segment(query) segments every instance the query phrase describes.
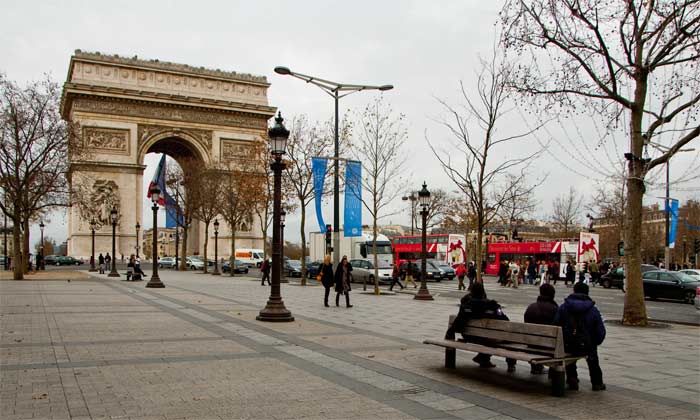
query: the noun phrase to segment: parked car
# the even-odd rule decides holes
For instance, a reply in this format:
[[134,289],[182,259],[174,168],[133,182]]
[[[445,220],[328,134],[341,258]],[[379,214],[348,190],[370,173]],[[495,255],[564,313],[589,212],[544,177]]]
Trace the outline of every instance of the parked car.
[[436,260],[428,260],[428,263],[431,264],[442,272],[442,278],[451,280],[456,277],[456,272],[454,268],[449,264],[443,261]]
[[44,256],[44,264],[47,265],[57,265],[56,262],[58,256],[54,255],[46,255],[48,256]]
[[[352,281],[360,283],[369,283],[373,284],[375,280],[375,270],[373,262],[371,261],[360,259],[353,259],[348,262],[353,267],[352,276]],[[392,267],[389,265],[379,265],[378,272],[379,277],[378,279],[379,283],[391,283]]]
[[[246,274],[250,271],[247,265],[242,263],[240,260],[236,259],[235,261],[234,259],[234,273],[239,273]],[[222,272],[226,273],[230,272],[230,260],[228,260],[223,263],[221,268]]]
[[[599,278],[598,283],[599,284],[606,288],[617,287],[615,288],[623,289],[625,275],[624,272],[624,267],[615,267],[607,273],[603,275]],[[646,264],[642,264],[641,269],[642,273],[658,270],[657,266]]]
[[311,279],[316,277],[319,273],[320,267],[322,266],[322,262],[315,261],[317,262],[313,262],[307,263],[306,267],[307,271],[307,278]]
[[163,258],[159,258],[158,263],[159,268],[175,268],[178,266],[174,257],[161,257]]
[[186,266],[191,270],[203,270],[204,266],[204,262],[198,257],[195,256],[191,256],[186,258]]
[[[59,266],[62,265],[82,265],[83,261],[70,256],[58,256],[55,260],[55,265]],[[44,264],[46,265],[47,263],[45,260]]]
[[700,287],[699,285],[696,289],[696,295],[694,301],[694,305],[697,310],[700,310]]
[[288,277],[301,277],[301,262],[298,260],[286,260],[284,263],[284,267],[283,272],[286,272]]
[[699,282],[700,280],[700,269],[683,269],[685,270],[680,270],[679,272],[690,276],[696,278]]
[[[406,262],[402,263],[399,267],[400,274],[402,279],[405,279],[407,270],[408,264],[412,264],[413,268],[413,277],[415,281],[421,280],[421,266],[419,262]],[[442,273],[439,268],[435,267],[428,263],[426,265],[426,280],[435,280],[436,282],[440,282],[442,278]]]
[[683,273],[657,270],[644,273],[642,277],[644,290],[644,295],[652,299],[662,298],[667,299],[682,300],[688,303],[693,304],[697,294],[697,288],[700,287],[700,281],[695,278]]

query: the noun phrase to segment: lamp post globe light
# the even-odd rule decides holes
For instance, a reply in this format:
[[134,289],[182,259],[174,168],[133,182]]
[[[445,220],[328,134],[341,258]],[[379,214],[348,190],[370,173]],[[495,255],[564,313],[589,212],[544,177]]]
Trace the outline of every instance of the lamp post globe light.
[[42,220],[39,225],[41,234],[40,245],[39,261],[40,265],[37,269],[45,270],[44,259],[44,230],[45,226]]
[[265,307],[260,312],[256,319],[261,321],[278,322],[292,322],[294,318],[291,313],[284,305],[280,291],[281,259],[280,227],[281,211],[281,174],[286,165],[281,159],[286,150],[286,143],[290,133],[284,126],[281,113],[278,113],[273,127],[267,131],[270,139],[271,153],[274,159],[271,165],[274,180],[273,199],[272,266],[272,280],[270,296]]
[[111,268],[108,277],[121,277],[117,271],[116,266],[116,226],[118,218],[118,212],[115,206],[110,212],[110,219],[112,223],[112,249]]
[[415,203],[418,199],[418,198],[415,193],[416,192],[411,192],[411,194],[407,196],[403,196],[401,200],[406,201],[410,200],[411,210],[411,235],[415,234],[414,233],[414,229],[415,219],[414,215],[415,207]]
[[96,272],[97,270],[95,266],[95,238],[96,222],[93,218],[90,222],[91,234],[91,248],[90,267],[89,271],[92,272]]
[[157,222],[158,202],[160,198],[161,191],[157,185],[155,185],[150,189],[151,199],[153,203],[152,209],[153,215],[153,225],[152,232],[153,236],[152,251],[152,275],[145,287],[150,288],[165,288],[164,284],[160,280],[158,272],[158,239]]
[[433,300],[432,296],[428,290],[426,282],[427,272],[426,267],[427,263],[426,246],[427,239],[426,230],[427,219],[430,202],[430,193],[428,190],[425,181],[422,188],[418,193],[418,199],[421,206],[422,226],[421,253],[421,286],[414,298],[417,300]]
[[339,262],[340,243],[339,226],[340,228],[339,194],[339,99],[355,92],[366,90],[372,90],[387,91],[393,89],[393,85],[388,84],[379,86],[367,85],[345,84],[335,82],[291,71],[288,67],[278,66],[273,69],[277,74],[294,77],[304,81],[315,85],[334,98],[335,108],[334,149],[334,196],[333,247],[333,267],[337,266]]
[[136,254],[136,258],[139,258],[139,241],[140,243],[139,237],[140,225],[138,221],[135,226],[136,232],[136,244],[135,248]]
[[[214,268],[213,272],[210,274],[215,275],[220,275],[220,273],[218,267],[218,241],[219,225],[218,219],[215,219],[214,223],[213,224],[214,228],[215,240],[215,249]],[[235,269],[232,265],[231,270]]]

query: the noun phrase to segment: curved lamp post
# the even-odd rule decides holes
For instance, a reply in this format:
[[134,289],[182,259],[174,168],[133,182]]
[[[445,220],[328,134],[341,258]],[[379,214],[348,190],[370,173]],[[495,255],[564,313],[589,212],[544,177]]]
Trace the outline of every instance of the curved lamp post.
[[339,264],[340,240],[339,230],[340,224],[339,197],[339,130],[338,126],[339,120],[339,99],[355,92],[367,90],[372,90],[387,91],[393,89],[393,85],[383,85],[379,86],[367,85],[345,84],[335,82],[295,72],[286,67],[278,66],[273,69],[278,74],[291,76],[315,85],[334,98],[335,106],[335,127],[334,138],[335,142],[334,155],[334,215],[333,228],[334,232],[333,239],[333,266],[335,267]]
[[157,222],[158,202],[160,198],[161,191],[157,185],[155,185],[150,189],[151,199],[153,203],[152,209],[153,215],[153,227],[152,232],[153,236],[152,251],[152,267],[153,265],[151,278],[145,287],[150,288],[165,288],[164,284],[160,280],[158,272],[158,239]]
[[411,194],[407,196],[403,196],[402,199],[404,201],[409,201],[410,199],[411,211],[411,235],[414,235],[414,229],[415,219],[414,215],[415,209],[415,203],[418,199],[418,196],[414,193],[416,192],[411,192]]
[[110,219],[112,223],[112,246],[111,269],[107,277],[120,277],[119,273],[117,272],[116,265],[116,226],[118,218],[118,212],[115,206],[110,212]]
[[274,159],[271,165],[274,176],[273,205],[273,234],[272,242],[273,246],[272,255],[272,280],[270,297],[265,308],[261,310],[256,319],[261,321],[280,322],[286,322],[295,321],[291,313],[284,305],[280,291],[281,259],[280,227],[281,211],[281,174],[286,165],[282,160],[282,156],[285,152],[286,148],[286,143],[290,133],[283,125],[283,119],[280,112],[275,119],[275,125],[267,131],[270,139],[271,153]]
[[[218,267],[218,240],[219,228],[220,224],[216,218],[213,224],[214,228],[215,240],[215,249],[214,268],[213,272],[210,274],[215,275],[220,275],[220,273]],[[235,269],[232,265],[231,270]]]
[[89,271],[92,272],[96,272],[97,270],[95,266],[95,237],[96,223],[94,219],[92,219],[90,223],[91,233],[91,248],[90,267]]
[[44,230],[45,226],[42,220],[39,225],[41,233],[41,237],[40,254],[39,259],[40,257],[40,266],[36,268],[38,269],[45,270],[44,259]]
[[425,181],[422,188],[418,193],[419,204],[421,205],[422,227],[421,254],[421,286],[414,298],[417,300],[433,300],[432,296],[428,290],[426,282],[426,263],[427,265],[426,256],[426,244],[427,240],[426,229],[428,210],[430,203],[430,193],[428,190]]

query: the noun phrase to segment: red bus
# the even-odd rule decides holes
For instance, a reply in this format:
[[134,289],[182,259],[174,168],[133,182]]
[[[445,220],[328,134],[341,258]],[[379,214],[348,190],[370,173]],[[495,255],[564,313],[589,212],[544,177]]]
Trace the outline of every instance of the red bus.
[[540,242],[503,242],[489,243],[487,251],[487,262],[485,270],[486,274],[497,275],[501,261],[524,261],[531,258],[535,261],[552,261],[560,263],[560,274],[563,278],[566,262],[570,260],[575,263],[578,249],[578,241],[542,241]]
[[[428,259],[434,259],[445,262],[453,266],[460,264],[466,261],[466,241],[464,235],[456,234],[428,234],[426,240],[426,251]],[[392,250],[394,254],[394,264],[400,264],[406,261],[414,262],[421,259],[422,236],[418,235],[411,236],[396,236],[392,238]]]

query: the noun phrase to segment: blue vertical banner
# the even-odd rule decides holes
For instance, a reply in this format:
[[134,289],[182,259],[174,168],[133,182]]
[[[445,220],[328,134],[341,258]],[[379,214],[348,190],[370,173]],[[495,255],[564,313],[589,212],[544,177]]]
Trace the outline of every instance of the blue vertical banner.
[[321,206],[322,204],[323,192],[327,168],[327,160],[323,158],[312,158],[312,172],[315,201],[317,220],[319,224],[319,232],[326,232],[326,226],[323,218]]
[[179,213],[178,205],[171,195],[166,192],[165,195],[166,224],[165,225],[166,228],[174,228],[178,226],[184,226],[184,217],[181,215]]
[[362,199],[361,191],[362,187],[361,170],[361,162],[348,161],[346,165],[345,193],[344,196],[345,200],[344,213],[344,237],[358,236],[362,236]]
[[675,239],[677,226],[678,216],[678,207],[679,203],[678,200],[670,199],[670,212],[671,220],[670,218],[669,239],[669,248],[673,249],[675,246]]

